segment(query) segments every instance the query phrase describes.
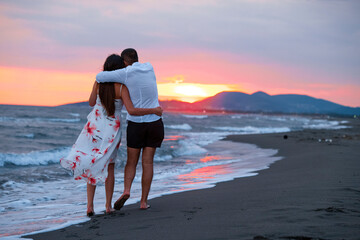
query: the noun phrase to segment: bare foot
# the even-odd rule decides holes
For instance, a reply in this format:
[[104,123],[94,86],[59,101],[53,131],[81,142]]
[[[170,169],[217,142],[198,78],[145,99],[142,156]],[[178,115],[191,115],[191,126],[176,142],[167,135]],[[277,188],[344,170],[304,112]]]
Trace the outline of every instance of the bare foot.
[[140,208],[142,210],[147,210],[149,208],[151,208],[149,207],[151,206],[146,203],[141,203]]
[[115,210],[119,210],[124,206],[125,202],[129,199],[130,195],[131,194],[125,193],[115,202],[114,207]]
[[87,216],[90,217],[94,215],[95,214],[93,208],[94,207],[88,207],[87,210]]
[[106,207],[106,214],[110,214],[116,211],[115,210],[115,209],[110,207]]

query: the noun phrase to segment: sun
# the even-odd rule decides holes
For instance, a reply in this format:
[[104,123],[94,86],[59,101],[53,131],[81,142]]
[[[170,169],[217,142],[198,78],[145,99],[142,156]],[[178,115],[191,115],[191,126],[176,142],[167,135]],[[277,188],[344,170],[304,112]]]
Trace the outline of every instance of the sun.
[[179,85],[181,86],[176,86],[174,90],[175,92],[176,93],[184,96],[201,97],[207,97],[208,95],[202,88],[194,85],[182,85],[184,86]]
[[177,100],[191,103],[197,101],[201,100],[208,97],[213,96],[220,92],[225,91],[238,91],[240,90],[237,85],[217,84],[188,83],[178,82],[164,83],[159,83],[158,86],[159,95],[159,99],[164,100]]

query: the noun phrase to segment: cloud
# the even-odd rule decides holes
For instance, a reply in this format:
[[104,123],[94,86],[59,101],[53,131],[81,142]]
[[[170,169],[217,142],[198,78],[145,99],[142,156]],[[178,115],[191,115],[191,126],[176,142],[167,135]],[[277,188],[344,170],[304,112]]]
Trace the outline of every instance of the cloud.
[[[282,87],[315,81],[321,83],[328,81],[333,84],[340,83],[359,86],[360,67],[360,20],[358,16],[360,9],[360,2],[356,0],[342,1],[330,1],[310,0],[306,1],[260,0],[208,0],[193,1],[189,0],[164,1],[136,0],[77,1],[69,0],[58,1],[52,0],[5,0],[0,2],[0,30],[2,34],[0,41],[0,66],[7,66],[66,71],[95,72],[99,70],[108,53],[118,52],[125,47],[133,47],[139,50],[141,59],[160,63],[160,81],[165,81],[165,76],[184,75],[187,81],[226,81],[230,84],[241,82],[251,85],[250,81],[232,75],[237,75],[245,72],[248,79],[260,79],[263,73],[269,73],[275,83]],[[223,73],[215,68],[222,62]],[[225,79],[219,78],[226,75]]]

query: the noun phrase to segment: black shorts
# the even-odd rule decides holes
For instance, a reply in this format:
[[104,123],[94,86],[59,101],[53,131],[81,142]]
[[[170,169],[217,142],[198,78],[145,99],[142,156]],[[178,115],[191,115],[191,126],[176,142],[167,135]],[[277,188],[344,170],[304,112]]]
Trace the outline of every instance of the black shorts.
[[139,123],[128,121],[127,132],[127,146],[131,148],[138,148],[151,147],[156,148],[161,147],[162,142],[164,138],[164,126],[161,118],[159,120],[152,122],[147,122]]

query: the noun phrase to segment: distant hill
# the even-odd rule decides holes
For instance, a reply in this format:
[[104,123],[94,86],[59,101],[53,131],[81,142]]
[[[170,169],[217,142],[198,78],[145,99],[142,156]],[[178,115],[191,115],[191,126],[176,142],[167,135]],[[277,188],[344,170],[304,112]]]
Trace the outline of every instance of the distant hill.
[[264,92],[257,92],[252,94],[248,94],[240,92],[221,92],[219,94],[191,104],[177,101],[166,101],[162,102],[163,109],[180,110],[218,110],[242,112],[252,112],[275,113],[315,114],[340,115],[360,115],[360,108],[348,107],[325,100],[319,99],[304,95],[290,94],[274,95],[272,96]]
[[[166,110],[175,111],[224,111],[247,112],[277,113],[300,114],[314,114],[337,115],[343,115],[347,116],[356,115],[360,115],[360,107],[355,108],[345,106],[321,99],[319,99],[305,95],[292,94],[270,95],[264,92],[257,92],[252,94],[248,94],[240,92],[222,92],[214,96],[192,103],[183,102],[174,100],[170,101],[160,101],[161,106]],[[88,106],[88,102],[78,102],[80,103],[69,104],[67,105],[76,106]]]

